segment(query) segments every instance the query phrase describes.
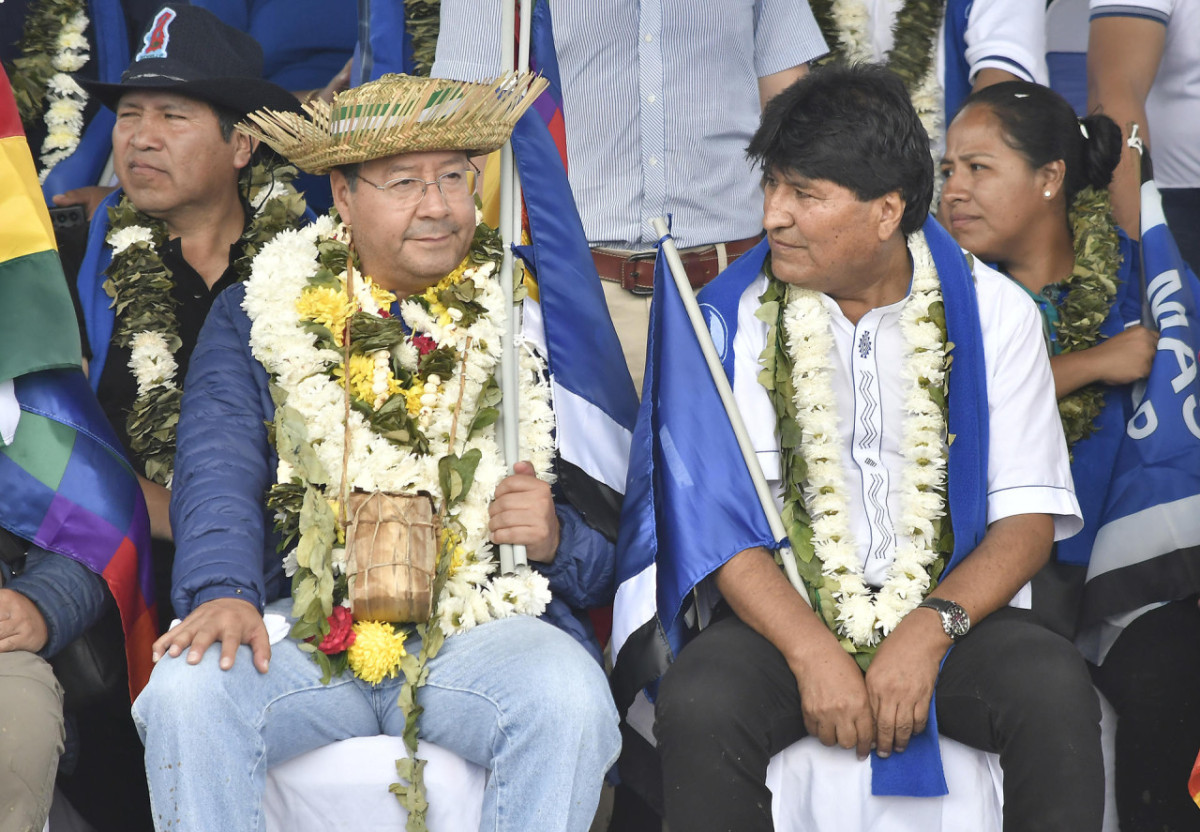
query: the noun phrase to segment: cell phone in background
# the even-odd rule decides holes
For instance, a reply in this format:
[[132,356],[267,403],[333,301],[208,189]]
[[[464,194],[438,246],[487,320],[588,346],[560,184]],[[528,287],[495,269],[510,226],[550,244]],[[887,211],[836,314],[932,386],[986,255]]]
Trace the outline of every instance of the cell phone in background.
[[78,205],[73,205],[62,207],[50,207],[49,211],[53,227],[57,236],[61,230],[62,231],[86,224],[87,220],[84,206]]

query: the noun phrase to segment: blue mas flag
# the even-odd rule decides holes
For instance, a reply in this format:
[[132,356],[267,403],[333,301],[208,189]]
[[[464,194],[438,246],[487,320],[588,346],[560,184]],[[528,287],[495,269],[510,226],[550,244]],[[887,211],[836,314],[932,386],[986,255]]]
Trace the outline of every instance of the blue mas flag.
[[[690,634],[685,620],[688,596],[702,580],[739,552],[752,547],[777,548],[781,542],[773,538],[679,296],[659,256],[643,398],[634,435],[617,558],[617,599],[614,614],[614,693],[619,709],[626,710],[639,689],[657,680]],[[986,531],[988,412],[981,329],[971,273],[960,249],[932,219],[923,228],[942,283],[949,341],[955,344],[948,428],[955,438],[949,454],[950,509],[956,544],[946,571],[950,571],[979,544]],[[732,376],[734,339],[742,296],[761,270],[770,246],[765,241],[740,258],[701,294],[700,301],[727,374]],[[872,759],[874,794],[924,796],[946,794],[932,711],[929,729],[913,738],[904,755]]]
[[511,138],[528,216],[531,245],[517,250],[536,277],[537,299],[527,299],[524,306],[524,333],[547,356],[557,427],[559,488],[590,524],[614,539],[626,477],[629,442],[637,411],[637,399],[603,295],[596,269],[577,213],[559,152],[538,110],[531,107],[518,123]]
[[[1085,627],[1150,604],[1184,598],[1200,590],[1200,447],[1200,387],[1196,359],[1200,343],[1200,283],[1182,259],[1162,214],[1161,199],[1152,179],[1142,185],[1142,256],[1145,300],[1160,337],[1150,376],[1120,402],[1132,415],[1116,425],[1118,444],[1101,510],[1095,518],[1096,531],[1084,594],[1083,622]],[[1085,633],[1081,640],[1094,657],[1104,650]]]
[[[615,658],[613,685],[619,709],[625,710],[640,688],[655,681],[684,643],[686,630],[681,619],[685,600],[695,585],[739,552],[755,546],[774,548],[778,545],[754,496],[754,487],[680,297],[660,254],[656,263],[654,295],[641,406],[633,436],[628,480],[617,553],[617,595],[614,613],[613,647]],[[769,248],[765,241],[736,260],[713,287],[734,297],[757,277]],[[745,498],[714,500],[716,491]]]

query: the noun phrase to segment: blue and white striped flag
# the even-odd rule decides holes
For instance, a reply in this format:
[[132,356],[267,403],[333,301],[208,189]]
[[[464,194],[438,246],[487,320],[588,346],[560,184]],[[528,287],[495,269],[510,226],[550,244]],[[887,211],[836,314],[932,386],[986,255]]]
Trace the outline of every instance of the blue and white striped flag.
[[608,310],[557,147],[537,109],[527,111],[511,136],[529,222],[531,245],[518,250],[537,278],[537,298],[527,298],[524,308],[524,335],[547,357],[557,426],[558,484],[569,501],[593,527],[615,540],[627,469],[631,434],[637,413],[637,397]]
[[1133,415],[1124,423],[1102,510],[1098,516],[1083,600],[1081,647],[1095,660],[1105,649],[1092,628],[1104,621],[1154,603],[1183,598],[1200,591],[1200,456],[1200,385],[1196,358],[1200,343],[1200,282],[1183,261],[1163,215],[1160,195],[1152,178],[1142,184],[1141,241],[1144,295],[1150,318],[1160,333],[1159,347],[1145,384],[1135,386],[1124,404]]

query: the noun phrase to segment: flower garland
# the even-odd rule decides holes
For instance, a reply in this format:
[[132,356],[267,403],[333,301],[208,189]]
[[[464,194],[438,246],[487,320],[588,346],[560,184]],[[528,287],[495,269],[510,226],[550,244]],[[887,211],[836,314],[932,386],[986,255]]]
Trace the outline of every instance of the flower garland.
[[[892,48],[884,59],[885,66],[900,76],[909,92],[914,107],[930,138],[931,148],[939,145],[944,117],[944,100],[934,58],[934,41],[944,13],[945,0],[905,0],[895,18],[892,28],[894,39]],[[865,0],[811,0],[810,5],[831,52],[823,61],[842,60],[848,63],[873,62],[875,57],[868,30],[871,17]]]
[[[325,681],[347,669],[371,684],[403,673],[399,705],[406,718],[405,741],[411,757],[397,763],[402,782],[391,787],[409,811],[409,829],[422,828],[425,802],[421,765],[415,758],[419,711],[414,697],[444,639],[487,621],[517,615],[540,615],[551,598],[545,577],[525,566],[513,575],[500,575],[488,538],[488,505],[504,473],[495,430],[499,392],[495,379],[504,322],[512,303],[493,278],[502,252],[496,232],[480,223],[468,259],[436,285],[399,303],[399,320],[390,311],[396,298],[366,277],[356,277],[352,303],[346,296],[346,268],[351,255],[346,231],[326,216],[309,228],[281,234],[255,261],[243,305],[252,321],[251,349],[270,374],[277,409],[273,427],[280,463],[269,501],[285,539],[285,572],[292,578],[294,624],[291,634],[322,668]],[[431,495],[442,527],[431,617],[427,623],[399,625],[351,620],[348,609],[344,532],[336,518],[345,464],[347,488],[364,491]],[[528,350],[521,355],[521,443],[541,479],[552,480],[554,421],[544,363]],[[407,635],[419,635],[422,647],[415,654],[404,648]],[[350,391],[349,454],[345,454],[347,383]],[[350,358],[344,359],[346,329],[351,333]]]
[[429,76],[434,59],[440,27],[440,0],[404,0],[405,28],[412,42],[413,74],[420,76]]
[[776,409],[780,430],[784,480],[784,520],[798,568],[820,616],[865,670],[879,644],[936,584],[953,544],[947,514],[946,485],[947,384],[950,360],[939,279],[922,231],[908,238],[914,269],[911,293],[901,313],[900,328],[909,349],[901,372],[908,385],[900,451],[906,462],[899,486],[901,506],[896,528],[897,546],[883,586],[874,591],[865,581],[863,565],[849,526],[849,510],[841,452],[842,443],[829,359],[834,347],[830,316],[818,293],[772,280],[758,315],[771,324],[760,377]]
[[29,7],[20,47],[23,56],[14,60],[11,81],[21,119],[29,132],[44,113],[47,133],[40,156],[42,166],[38,179],[43,182],[53,167],[77,148],[84,125],[83,114],[88,96],[81,86],[68,74],[82,69],[90,58],[90,46],[84,33],[89,23],[83,0],[44,0]]
[[[181,347],[173,293],[174,281],[159,252],[169,239],[165,223],[140,212],[125,195],[109,210],[110,230],[106,241],[114,251],[103,288],[112,299],[116,318],[113,331],[118,343],[131,349],[129,364],[137,384],[137,395],[126,421],[132,450],[143,460],[145,477],[170,489],[173,473],[175,434],[182,394],[175,377],[178,367],[174,356]],[[286,165],[257,164],[249,174],[249,198],[255,212],[238,242],[242,254],[232,263],[240,281],[248,275],[251,261],[265,243],[284,230],[302,223],[305,209],[303,198],[291,185],[297,169]]]
[[[1072,274],[1059,284],[1061,290],[1058,321],[1054,328],[1062,352],[1074,352],[1091,348],[1100,341],[1100,326],[1108,316],[1118,288],[1117,276],[1122,260],[1117,229],[1112,213],[1109,191],[1087,187],[1077,194],[1068,214],[1072,229],[1075,263]],[[1096,419],[1104,407],[1104,385],[1094,382],[1059,400],[1059,412],[1069,447],[1094,432]]]

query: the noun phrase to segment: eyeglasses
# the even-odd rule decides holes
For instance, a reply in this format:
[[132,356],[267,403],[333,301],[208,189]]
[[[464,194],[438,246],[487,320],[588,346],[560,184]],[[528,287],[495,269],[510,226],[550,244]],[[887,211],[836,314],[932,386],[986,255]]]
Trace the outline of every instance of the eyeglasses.
[[424,199],[429,185],[436,185],[443,199],[448,203],[453,199],[460,199],[474,193],[479,172],[472,163],[469,169],[451,171],[441,174],[434,180],[427,181],[417,178],[407,177],[390,180],[381,185],[372,182],[359,174],[358,179],[367,184],[390,195],[395,202],[402,206],[408,206],[418,204]]

